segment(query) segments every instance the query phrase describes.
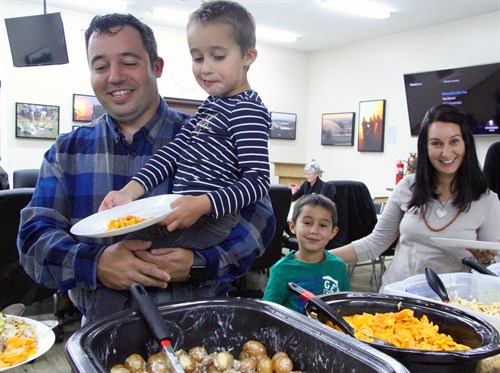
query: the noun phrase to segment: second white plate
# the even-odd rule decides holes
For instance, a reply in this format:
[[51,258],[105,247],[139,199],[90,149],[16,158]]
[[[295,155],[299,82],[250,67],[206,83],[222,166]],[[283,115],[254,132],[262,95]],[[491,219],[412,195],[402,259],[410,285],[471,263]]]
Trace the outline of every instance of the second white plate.
[[[72,234],[80,236],[93,237],[108,237],[126,234],[132,232],[139,230],[157,223],[165,218],[172,210],[170,204],[181,195],[166,194],[142,199],[134,201],[125,205],[117,206],[113,208],[96,213],[76,223],[70,230]],[[110,220],[126,217],[128,215],[132,215],[143,218],[149,218],[148,220],[127,227],[111,230],[106,230]]]
[[[14,316],[21,319],[28,324],[32,325],[35,329],[37,336],[37,353],[31,356],[26,360],[22,362],[6,368],[0,368],[0,372],[3,372],[27,363],[39,357],[45,353],[51,348],[55,341],[55,335],[51,328],[44,324],[38,321],[24,317],[18,316]],[[5,317],[12,317],[9,315],[5,315]]]
[[500,243],[496,242],[490,242],[473,240],[457,239],[447,238],[431,237],[431,241],[432,240],[446,247],[456,247],[463,248],[476,249],[493,250],[500,251]]

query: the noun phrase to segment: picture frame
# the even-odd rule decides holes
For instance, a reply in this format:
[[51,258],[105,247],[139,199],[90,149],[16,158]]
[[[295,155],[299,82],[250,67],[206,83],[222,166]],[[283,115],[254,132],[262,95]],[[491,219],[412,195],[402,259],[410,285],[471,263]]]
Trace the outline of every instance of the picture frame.
[[297,114],[292,113],[276,112],[270,112],[272,124],[270,132],[270,139],[278,139],[295,140],[296,134],[296,130]]
[[204,101],[200,100],[188,99],[169,97],[164,97],[165,101],[170,108],[177,110],[190,115],[194,116],[198,110],[198,108],[202,105]]
[[322,114],[321,145],[350,146],[354,145],[355,112],[345,112],[343,113],[328,113]]
[[358,128],[358,151],[363,152],[383,152],[384,148],[384,139],[385,117],[386,100],[382,99],[377,100],[360,101],[359,105]]
[[95,96],[91,95],[81,94],[73,94],[73,122],[90,122],[96,119],[102,115],[105,111]]
[[55,139],[59,133],[59,126],[60,106],[52,105],[17,102],[16,103],[16,119],[15,123],[16,127],[16,138],[50,139]]

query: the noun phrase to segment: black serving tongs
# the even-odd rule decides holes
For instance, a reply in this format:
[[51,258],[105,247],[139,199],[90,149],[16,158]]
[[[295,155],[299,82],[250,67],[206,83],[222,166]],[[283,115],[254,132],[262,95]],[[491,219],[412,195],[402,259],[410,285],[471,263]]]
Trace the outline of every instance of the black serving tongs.
[[[299,296],[302,299],[312,304],[316,307],[317,311],[327,317],[327,319],[336,325],[344,332],[352,337],[356,338],[355,335],[355,329],[348,324],[338,312],[337,312],[324,301],[317,296],[311,292],[292,282],[288,283],[288,290]],[[395,347],[394,345],[388,342],[381,339],[375,338],[371,336],[366,337],[373,339],[372,343],[384,346],[388,346]]]
[[175,355],[169,339],[169,332],[162,316],[158,308],[153,302],[143,286],[134,282],[130,289],[132,295],[137,304],[142,315],[146,321],[149,327],[165,352],[174,372],[177,373],[184,373],[185,371]]
[[473,257],[466,257],[462,259],[462,264],[466,265],[480,273],[493,276],[498,277],[496,273],[490,270],[484,266],[473,259]]
[[448,293],[444,284],[435,271],[429,267],[425,267],[425,273],[426,279],[428,283],[431,288],[439,297],[444,303],[450,303],[450,299]]

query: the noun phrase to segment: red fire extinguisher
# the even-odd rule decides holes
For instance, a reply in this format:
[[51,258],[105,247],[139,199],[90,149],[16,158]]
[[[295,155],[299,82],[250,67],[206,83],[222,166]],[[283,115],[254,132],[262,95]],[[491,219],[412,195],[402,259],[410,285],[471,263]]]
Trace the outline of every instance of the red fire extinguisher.
[[396,165],[397,170],[396,175],[396,184],[403,179],[404,175],[404,165],[402,161],[400,160],[399,160]]

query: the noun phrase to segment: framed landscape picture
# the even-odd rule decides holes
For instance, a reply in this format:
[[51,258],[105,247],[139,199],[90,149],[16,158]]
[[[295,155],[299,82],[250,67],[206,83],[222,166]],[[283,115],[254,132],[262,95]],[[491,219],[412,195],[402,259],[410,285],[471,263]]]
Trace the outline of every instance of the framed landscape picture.
[[16,127],[16,138],[22,138],[55,139],[59,133],[59,106],[27,103],[16,103],[16,119],[15,123]]
[[359,108],[358,141],[358,151],[365,152],[383,152],[384,148],[384,137],[385,115],[385,100],[381,99],[382,100],[362,101],[361,100]]
[[73,94],[73,121],[78,122],[90,122],[102,115],[104,112],[104,110],[95,96],[89,95],[77,94]]
[[294,140],[296,135],[296,127],[297,115],[292,113],[271,112],[271,118],[272,124],[270,132],[270,139],[287,139]]
[[333,113],[323,114],[322,117],[321,145],[335,145],[354,146],[354,138],[355,112],[347,112],[345,113]]

